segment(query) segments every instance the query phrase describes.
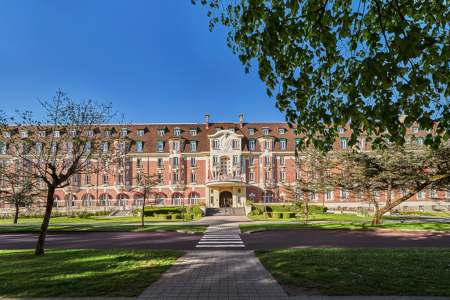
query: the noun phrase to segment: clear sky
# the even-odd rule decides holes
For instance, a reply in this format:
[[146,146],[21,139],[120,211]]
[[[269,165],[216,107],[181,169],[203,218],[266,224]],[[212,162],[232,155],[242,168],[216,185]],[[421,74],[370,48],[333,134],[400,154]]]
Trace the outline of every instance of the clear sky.
[[90,98],[103,102],[112,102],[114,109],[124,114],[127,121],[136,122],[202,122],[204,113],[210,113],[212,121],[237,121],[239,113],[244,113],[246,121],[284,121],[284,116],[274,107],[274,100],[266,96],[264,87],[254,68],[250,74],[245,74],[241,63],[226,45],[226,31],[222,28],[209,33],[205,7],[191,5],[190,0],[76,0],[0,0],[0,109],[10,113],[15,109],[38,111],[38,99],[50,98],[59,87],[74,98]]

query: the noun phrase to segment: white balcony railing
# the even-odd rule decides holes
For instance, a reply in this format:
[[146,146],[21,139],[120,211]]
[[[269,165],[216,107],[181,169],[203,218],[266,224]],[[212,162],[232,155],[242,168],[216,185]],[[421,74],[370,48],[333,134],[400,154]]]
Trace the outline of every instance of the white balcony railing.
[[245,176],[243,175],[239,175],[235,176],[231,175],[218,175],[220,176],[213,177],[208,179],[207,183],[222,182],[245,182]]

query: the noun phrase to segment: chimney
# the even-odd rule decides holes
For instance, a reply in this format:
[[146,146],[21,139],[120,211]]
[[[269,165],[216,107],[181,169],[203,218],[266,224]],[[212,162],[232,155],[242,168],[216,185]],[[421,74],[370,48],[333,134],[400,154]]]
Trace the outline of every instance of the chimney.
[[243,128],[244,119],[244,115],[242,113],[240,114],[239,115],[239,120],[240,128]]
[[209,117],[210,117],[208,113],[207,112],[204,116],[204,121],[206,129],[209,129]]

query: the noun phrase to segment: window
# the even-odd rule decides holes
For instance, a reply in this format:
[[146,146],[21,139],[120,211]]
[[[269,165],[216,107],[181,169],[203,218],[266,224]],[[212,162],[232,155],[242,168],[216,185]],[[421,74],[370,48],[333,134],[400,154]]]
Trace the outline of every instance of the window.
[[347,139],[345,138],[340,138],[340,148],[343,149],[347,149]]
[[88,130],[87,133],[88,138],[89,137],[93,137],[94,135],[94,131],[92,130]]
[[287,143],[286,139],[281,139],[280,142],[280,149],[282,150],[286,150],[286,143]]
[[44,131],[38,131],[38,136],[41,137],[45,137],[46,136],[46,132]]
[[255,172],[251,171],[249,173],[249,181],[253,182],[254,180],[254,173]]
[[196,158],[194,157],[193,156],[190,160],[191,167],[196,167],[197,163],[196,165]]
[[250,139],[249,142],[249,150],[251,151],[255,150],[255,141],[254,139]]
[[417,134],[419,131],[418,127],[413,127],[412,129],[412,133],[415,134]]
[[235,128],[228,128],[229,131],[235,132]]
[[265,164],[266,166],[270,166],[271,164],[271,160],[269,156],[265,156],[264,158]]
[[263,135],[269,135],[269,130],[270,132],[269,128],[264,128],[262,129]]
[[423,145],[424,143],[424,139],[422,137],[418,137],[416,140],[417,145]]
[[4,133],[3,131],[3,137],[6,138],[10,138],[11,137],[11,133],[9,131],[5,131]]
[[172,150],[175,151],[179,151],[180,149],[180,145],[179,141],[173,141],[172,144]]
[[173,135],[176,136],[180,136],[181,134],[181,132],[180,128],[175,128],[173,132]]
[[345,189],[341,189],[341,199],[344,200],[348,199],[348,191]]
[[191,136],[196,136],[197,134],[197,129],[190,129],[189,133],[190,133]]
[[90,153],[91,151],[92,145],[91,141],[86,141],[85,147],[84,149],[85,153]]
[[248,131],[249,136],[250,135],[254,135],[255,133],[255,129],[253,128],[249,128]]
[[165,136],[165,129],[158,129],[158,136],[162,137]]
[[254,165],[254,159],[251,155],[249,158],[249,165],[252,166]]
[[172,183],[174,184],[178,182],[179,180],[179,176],[178,172],[173,172],[172,175],[172,181],[173,181]]
[[136,151],[138,152],[142,152],[143,150],[143,142],[141,141],[137,141],[136,144]]
[[285,129],[283,128],[279,128],[278,131],[279,134],[284,135],[285,133]]
[[301,138],[295,138],[295,143],[297,147],[301,142]]
[[158,158],[157,160],[157,164],[158,168],[163,168],[163,159],[162,158]]
[[271,192],[265,192],[263,196],[263,199],[264,203],[272,203],[273,201],[273,193]]
[[177,168],[179,165],[179,158],[177,157],[173,157],[172,160],[172,167]]
[[177,206],[181,205],[182,199],[181,200],[181,195],[179,194],[174,194],[174,196],[172,198],[172,205]]
[[128,129],[126,128],[122,128],[121,131],[121,137],[126,137],[128,134]]
[[266,171],[265,174],[265,181],[269,181],[270,179],[270,171]]
[[197,147],[195,146],[197,146],[197,142],[195,141],[190,141],[190,152],[195,152],[197,151]]
[[118,183],[119,185],[123,185],[124,183],[124,176],[121,172],[118,176]]
[[237,155],[233,155],[233,165],[235,165],[235,166],[239,164],[239,156]]
[[222,128],[221,127],[217,127],[216,129],[215,127],[215,131],[216,133],[222,130]]
[[213,142],[213,149],[218,150],[220,147],[220,143],[218,139],[214,139]]
[[101,145],[101,149],[103,153],[109,152],[108,151],[108,142],[102,142]]
[[432,199],[436,199],[437,197],[437,191],[435,189],[431,189],[430,192],[430,198]]
[[191,182],[194,183],[196,182],[196,175],[195,171],[192,171],[191,174]]
[[77,131],[73,129],[71,130],[69,130],[69,136],[73,137],[77,136]]
[[137,132],[137,136],[141,137],[144,136],[145,132],[145,130],[143,129],[138,129]]
[[424,199],[424,195],[425,196],[423,191],[419,191],[417,194],[417,199]]
[[5,155],[6,153],[6,149],[7,149],[6,145],[7,144],[1,141],[0,142],[0,153],[1,155]]
[[284,156],[280,156],[279,158],[280,166],[285,166],[285,157]]
[[213,166],[217,166],[218,162],[218,156],[214,155],[213,158]]
[[192,193],[190,194],[189,203],[190,205],[194,205],[198,204],[199,199],[199,195],[196,193]]
[[240,148],[240,143],[238,139],[233,139],[232,144],[232,148],[235,150],[239,150]]
[[58,146],[57,143],[53,142],[51,145],[50,151],[53,153],[56,153],[57,151]]
[[340,127],[339,128],[338,126],[337,131],[339,134],[344,134],[345,130],[344,128]]
[[272,141],[268,140],[264,140],[264,149],[266,150],[270,150],[271,148]]
[[156,147],[157,145],[157,152],[163,152],[164,150],[164,142],[162,141],[158,141]]
[[285,171],[280,171],[280,180],[281,182],[285,182]]
[[28,136],[28,132],[25,130],[21,130],[20,133],[20,137],[23,138],[27,138]]
[[142,168],[142,159],[141,158],[137,158],[136,163],[137,168]]
[[85,176],[85,180],[84,184],[86,185],[90,185],[91,183],[91,175],[87,174]]
[[108,185],[109,183],[109,178],[108,174],[103,174],[102,179],[104,185]]
[[128,202],[128,196],[127,196],[124,194],[120,194],[118,197],[118,204],[119,206],[123,206],[123,207],[127,206]]
[[106,194],[102,194],[100,197],[100,205],[103,206],[108,206],[110,205],[109,196]]
[[329,190],[327,190],[325,195],[326,201],[332,201],[333,199],[333,191]]
[[105,130],[104,133],[105,138],[106,137],[110,137],[111,135],[111,131],[109,130]]

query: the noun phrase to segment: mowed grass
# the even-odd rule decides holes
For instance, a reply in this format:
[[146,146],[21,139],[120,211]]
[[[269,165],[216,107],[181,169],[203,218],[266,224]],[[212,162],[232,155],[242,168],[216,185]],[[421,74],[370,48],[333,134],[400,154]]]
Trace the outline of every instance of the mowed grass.
[[[312,214],[308,217],[310,221],[327,221],[348,222],[368,222],[372,219],[368,216],[360,216],[353,214],[340,214],[325,213],[321,214]],[[257,215],[255,216],[249,216],[249,218],[255,221],[302,221],[305,219],[299,217],[295,218],[288,218],[284,219],[276,218],[269,218],[262,215]]]
[[[49,224],[49,232],[61,231],[59,232],[118,232],[116,231],[125,232],[144,232],[167,231],[173,231],[196,234],[205,232],[207,226],[201,225],[171,225],[173,224],[165,225],[146,225],[142,227],[139,225],[131,224],[109,223],[76,223],[72,224]],[[0,233],[23,232],[40,232],[40,224],[36,223],[31,223],[29,224],[0,224]]]
[[429,296],[450,296],[450,249],[328,249],[321,248],[317,249],[309,248],[307,249],[290,249],[270,251],[256,251],[257,255],[263,264],[281,284],[286,286],[290,291],[300,290],[314,292],[325,295],[393,295],[404,296],[408,295]]
[[49,297],[118,296],[137,296],[174,263],[176,259],[183,254],[179,251],[121,250],[47,250],[45,256],[34,256],[31,250],[0,250],[0,297]]
[[[59,217],[53,217],[50,219],[50,223],[87,223],[110,222],[118,222],[139,223],[141,222],[141,218],[137,216],[92,216],[80,218],[81,217],[73,217],[61,216]],[[22,218],[19,217],[18,224],[27,224],[42,223],[42,217],[38,217]],[[184,221],[179,219],[169,220],[158,218],[154,218],[146,217],[144,222],[182,222]],[[10,224],[14,221],[10,218],[0,219],[0,224]]]
[[240,227],[242,233],[249,233],[258,231],[275,230],[297,230],[311,228],[315,229],[334,230],[375,230],[379,229],[405,231],[427,231],[446,232],[450,231],[450,223],[432,222],[419,222],[415,223],[387,223],[376,226],[371,226],[370,224],[362,223],[312,223],[308,224],[294,223],[285,223],[241,224]]

